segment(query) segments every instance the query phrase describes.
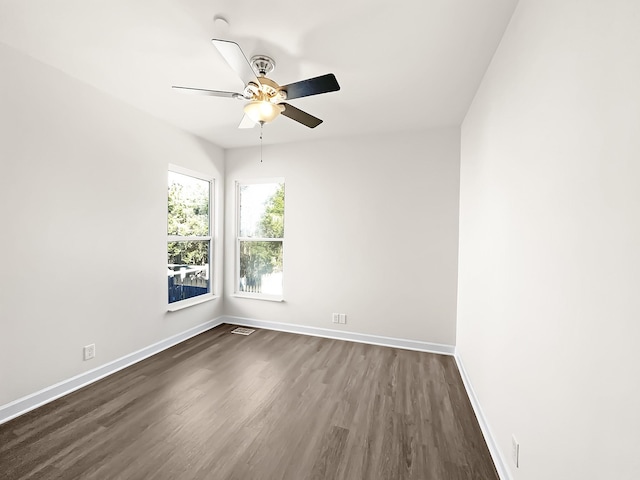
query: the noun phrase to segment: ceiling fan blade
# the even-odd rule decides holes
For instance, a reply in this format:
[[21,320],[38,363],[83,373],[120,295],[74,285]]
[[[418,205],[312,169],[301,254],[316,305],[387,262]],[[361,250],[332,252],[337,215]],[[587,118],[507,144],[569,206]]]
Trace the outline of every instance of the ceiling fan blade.
[[213,44],[229,65],[239,76],[243,82],[245,86],[251,82],[259,85],[258,79],[251,65],[237,43],[231,41],[216,39],[212,39]]
[[200,95],[213,96],[232,98],[244,98],[242,94],[233,92],[212,90],[196,88],[176,86],[172,86],[173,89],[183,92],[188,93]]
[[310,128],[314,128],[321,124],[323,120],[313,116],[287,103],[281,103],[278,105],[282,105],[286,108],[280,113]]
[[287,99],[293,99],[308,96],[331,92],[340,90],[340,87],[334,74],[327,74],[322,76],[316,77],[282,86],[281,89],[287,91]]
[[249,129],[255,127],[256,123],[249,117],[245,114],[242,119],[239,125],[238,126],[239,129]]

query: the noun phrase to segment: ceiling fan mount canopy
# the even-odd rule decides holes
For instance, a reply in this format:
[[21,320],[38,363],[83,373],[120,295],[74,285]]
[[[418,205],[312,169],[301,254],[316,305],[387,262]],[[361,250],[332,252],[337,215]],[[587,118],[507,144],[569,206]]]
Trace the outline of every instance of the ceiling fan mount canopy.
[[276,64],[274,60],[270,57],[265,55],[256,55],[250,58],[250,62],[252,67],[258,76],[265,77],[271,73],[275,68]]
[[245,115],[238,128],[250,128],[258,124],[262,125],[275,119],[281,113],[285,116],[310,128],[315,128],[323,121],[283,101],[302,97],[315,95],[341,90],[334,74],[327,74],[281,86],[266,76],[275,69],[275,62],[271,57],[264,55],[255,55],[248,60],[237,43],[227,40],[213,39],[212,43],[228,64],[239,76],[245,85],[243,93],[174,86],[174,89],[197,94],[249,100],[244,109]]

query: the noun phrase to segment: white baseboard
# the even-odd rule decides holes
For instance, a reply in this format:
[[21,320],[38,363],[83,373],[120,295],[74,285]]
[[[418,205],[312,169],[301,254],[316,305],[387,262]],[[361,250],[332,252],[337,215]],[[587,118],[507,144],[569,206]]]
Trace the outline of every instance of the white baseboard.
[[5,405],[0,406],[0,425],[14,418],[103,378],[160,352],[199,334],[211,329],[224,323],[221,317],[214,319],[139,350],[96,368],[46,388]]
[[504,457],[493,437],[491,430],[479,402],[462,362],[460,356],[456,353],[454,356],[468,396],[478,421],[498,474],[501,480],[513,480]]
[[454,355],[455,351],[455,346],[434,343],[410,340],[366,334],[352,332],[299,325],[232,316],[222,316],[223,323],[233,324],[248,327],[253,327],[305,335],[363,343],[418,351],[450,355]]

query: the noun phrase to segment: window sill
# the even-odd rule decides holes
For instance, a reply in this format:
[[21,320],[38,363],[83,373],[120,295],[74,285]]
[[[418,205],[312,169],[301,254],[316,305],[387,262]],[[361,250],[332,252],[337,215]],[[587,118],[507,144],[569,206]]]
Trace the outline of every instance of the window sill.
[[245,294],[239,293],[235,293],[230,296],[237,298],[242,298],[247,299],[267,301],[276,302],[284,302],[284,298],[280,296],[257,295]]
[[167,310],[169,312],[173,312],[177,311],[196,305],[208,302],[214,300],[219,297],[215,295],[203,295],[204,298],[196,297],[196,298],[179,301],[168,305]]

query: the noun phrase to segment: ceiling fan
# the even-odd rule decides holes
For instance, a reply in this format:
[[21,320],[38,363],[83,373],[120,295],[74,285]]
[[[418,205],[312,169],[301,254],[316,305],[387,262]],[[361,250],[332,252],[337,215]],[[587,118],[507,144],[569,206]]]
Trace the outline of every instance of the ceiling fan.
[[232,41],[217,39],[212,39],[213,44],[229,65],[239,76],[245,85],[242,93],[176,86],[171,88],[190,93],[247,100],[249,101],[244,107],[244,116],[238,128],[251,128],[258,124],[263,125],[273,120],[281,114],[310,128],[314,128],[321,124],[322,120],[291,105],[284,101],[303,97],[341,90],[334,74],[328,74],[304,80],[281,86],[266,76],[276,67],[273,59],[264,55],[253,56],[249,62],[238,44]]

